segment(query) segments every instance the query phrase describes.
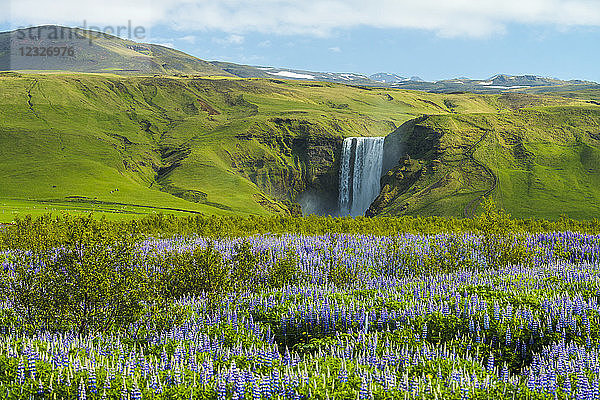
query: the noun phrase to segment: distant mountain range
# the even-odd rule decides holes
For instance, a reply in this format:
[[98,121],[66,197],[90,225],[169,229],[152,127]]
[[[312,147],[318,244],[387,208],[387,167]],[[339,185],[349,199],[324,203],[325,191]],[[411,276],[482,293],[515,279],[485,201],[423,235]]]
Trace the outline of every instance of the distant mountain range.
[[[217,76],[287,80],[318,81],[360,86],[400,88],[440,93],[467,92],[482,93],[497,93],[519,89],[562,86],[569,85],[589,85],[595,83],[578,80],[567,81],[530,75],[515,76],[507,75],[496,75],[486,80],[476,80],[465,78],[450,79],[433,82],[425,81],[416,76],[407,77],[393,73],[379,73],[368,76],[363,74],[351,73],[319,72],[267,66],[252,66],[216,61],[208,62],[179,51],[159,45],[140,43],[92,31],[50,25],[0,33],[0,70],[29,70],[110,73],[130,75],[156,75]],[[33,50],[52,49],[52,55],[27,54]],[[56,48],[70,50],[66,53],[53,54]]]
[[425,81],[416,75],[409,78],[393,73],[379,73],[368,76],[363,74],[347,73],[320,72],[282,68],[243,65],[220,62],[212,62],[212,64],[235,76],[246,78],[266,78],[271,79],[276,78],[298,80],[309,80],[338,83],[361,86],[375,86],[418,90],[439,93],[470,92],[477,93],[497,93],[519,89],[542,87],[551,87],[571,85],[596,85],[595,82],[576,80],[567,81],[531,75],[514,76],[501,74],[482,80],[462,78],[443,80],[433,82]]
[[253,66],[230,63],[225,62],[213,61],[213,65],[232,75],[244,78],[254,78],[296,80],[308,80],[337,83],[374,86],[378,83],[374,81],[369,77],[363,74],[351,73],[318,72],[285,68],[280,68],[264,66]]
[[494,76],[484,80],[476,80],[465,78],[461,78],[429,82],[401,81],[393,83],[389,86],[398,88],[418,90],[441,93],[462,92],[487,93],[494,93],[508,91],[518,89],[523,89],[539,87],[550,87],[570,85],[588,85],[596,83],[579,80],[566,81],[562,80],[531,75],[523,75],[519,76],[507,75],[502,74]]
[[374,81],[382,83],[390,84],[404,82],[415,82],[422,81],[421,77],[415,76],[408,78],[396,74],[388,73],[378,73],[370,76],[369,78]]

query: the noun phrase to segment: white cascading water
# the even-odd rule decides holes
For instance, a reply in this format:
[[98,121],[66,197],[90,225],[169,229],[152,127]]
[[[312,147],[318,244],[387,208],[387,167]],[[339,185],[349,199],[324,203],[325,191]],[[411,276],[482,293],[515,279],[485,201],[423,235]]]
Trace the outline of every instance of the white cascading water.
[[340,175],[339,198],[338,203],[340,215],[358,216],[363,215],[381,191],[380,180],[382,173],[384,146],[384,137],[354,137],[343,140]]

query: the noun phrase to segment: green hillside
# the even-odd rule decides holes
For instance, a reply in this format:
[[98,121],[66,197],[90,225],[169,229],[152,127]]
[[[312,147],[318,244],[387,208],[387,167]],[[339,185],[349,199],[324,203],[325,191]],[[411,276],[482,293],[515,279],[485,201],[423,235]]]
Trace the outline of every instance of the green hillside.
[[382,193],[370,210],[370,214],[389,215],[402,214],[470,216],[475,212],[482,196],[492,197],[501,206],[517,217],[556,218],[562,214],[575,218],[595,218],[600,211],[600,107],[589,103],[569,106],[528,107],[507,113],[446,115],[429,116],[405,125],[395,134],[405,147],[407,153],[396,167],[384,176]]
[[[233,76],[215,65],[174,49],[154,44],[139,43],[103,33],[75,28],[48,25],[21,29],[14,31],[0,33],[0,70],[11,71],[58,71],[100,73],[112,73],[128,75],[171,75],[184,74],[200,76]],[[39,52],[49,49],[49,54],[35,56],[26,52],[32,50]],[[59,51],[66,48],[70,51]]]
[[[157,211],[172,209],[208,213],[248,213],[289,212],[291,208],[278,200],[294,200],[296,195],[309,188],[337,197],[336,155],[342,137],[350,135],[383,135],[417,114],[436,111],[440,105],[426,103],[415,93],[396,100],[384,91],[369,91],[337,85],[288,83],[255,80],[150,78],[79,74],[26,75],[6,73],[0,75],[0,171],[3,177],[0,195],[5,200],[3,220],[10,220],[17,201],[25,201],[20,210],[36,212],[57,208],[97,208],[128,212],[147,212],[152,210],[141,206],[153,207]],[[464,107],[485,107],[485,102],[465,99]]]
[[[543,215],[554,216],[573,210],[573,216],[588,216],[596,210],[584,204],[584,199],[596,199],[595,182],[599,168],[594,164],[598,143],[589,133],[598,132],[599,107],[584,100],[556,96],[514,95],[434,94],[400,90],[353,87],[329,83],[221,78],[130,77],[87,74],[25,74],[0,72],[0,175],[0,221],[10,221],[17,215],[55,210],[98,210],[114,217],[156,212],[231,214],[297,213],[299,202],[307,209],[312,197],[320,200],[320,211],[334,213],[338,190],[339,158],[342,138],[350,136],[380,136],[406,129],[405,122],[427,115],[410,134],[403,136],[397,153],[391,156],[390,168],[400,169],[396,162],[408,151],[412,168],[421,163],[431,167],[408,189],[378,200],[376,213],[414,213],[462,215],[463,208],[489,187],[488,167],[499,177],[499,187],[492,193],[513,213],[543,210]],[[538,185],[549,185],[559,178],[566,184],[573,177],[586,192],[579,192],[574,184],[561,195],[561,190],[538,190]],[[442,172],[449,183],[428,196],[416,192],[418,186],[432,185]],[[516,165],[515,139],[520,136],[526,157]],[[524,179],[531,179],[530,192],[533,201],[521,200]],[[487,131],[486,137],[472,151],[472,166],[467,162],[469,149]],[[406,186],[406,182],[396,178],[384,188],[384,196],[393,185]],[[552,171],[554,154],[559,154],[562,171]],[[573,207],[558,211],[557,204]],[[461,165],[461,173],[452,166]]]

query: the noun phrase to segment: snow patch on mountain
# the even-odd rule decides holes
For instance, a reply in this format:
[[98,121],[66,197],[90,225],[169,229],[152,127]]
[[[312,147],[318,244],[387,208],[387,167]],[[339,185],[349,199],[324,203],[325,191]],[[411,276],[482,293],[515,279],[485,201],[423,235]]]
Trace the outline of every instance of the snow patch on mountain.
[[282,77],[286,77],[296,79],[314,79],[316,78],[312,75],[306,74],[302,74],[289,71],[280,71],[275,73],[271,72],[268,72],[268,74]]

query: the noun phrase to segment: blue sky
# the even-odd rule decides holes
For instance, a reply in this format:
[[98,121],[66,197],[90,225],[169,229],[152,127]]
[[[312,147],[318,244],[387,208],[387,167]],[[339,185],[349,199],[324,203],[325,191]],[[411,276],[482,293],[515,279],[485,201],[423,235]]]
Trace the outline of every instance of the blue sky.
[[366,73],[389,72],[431,80],[457,77],[486,78],[498,73],[515,74],[531,74],[568,79],[600,80],[600,0],[422,0],[385,0],[369,3],[357,0],[210,0],[141,0],[92,2],[68,0],[58,1],[50,10],[46,2],[34,0],[0,0],[0,8],[10,12],[0,15],[0,29],[5,30],[16,27],[54,23],[71,26],[94,25],[104,28],[125,24],[129,21],[146,29],[145,41],[163,44],[177,48],[203,59],[321,71]]

